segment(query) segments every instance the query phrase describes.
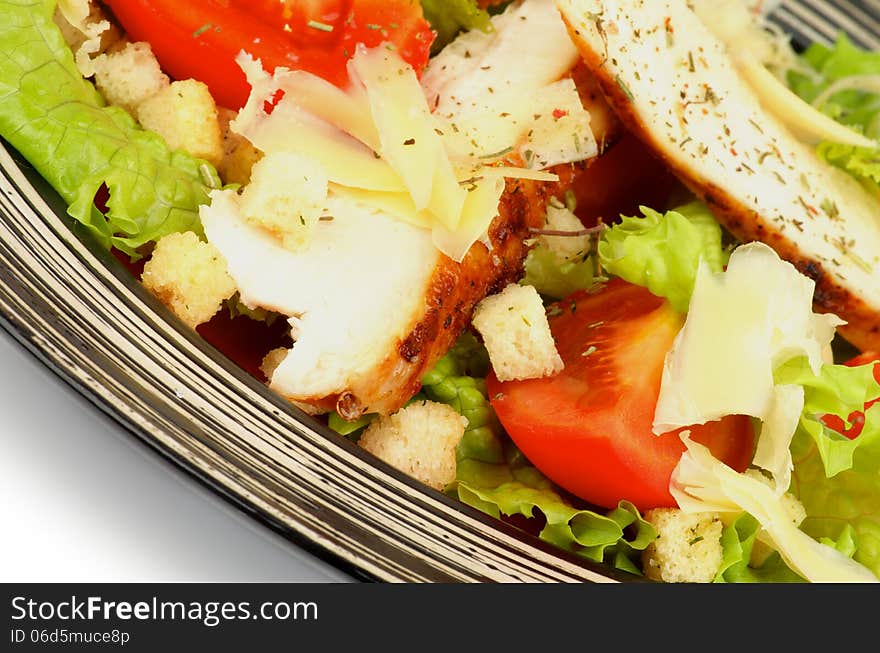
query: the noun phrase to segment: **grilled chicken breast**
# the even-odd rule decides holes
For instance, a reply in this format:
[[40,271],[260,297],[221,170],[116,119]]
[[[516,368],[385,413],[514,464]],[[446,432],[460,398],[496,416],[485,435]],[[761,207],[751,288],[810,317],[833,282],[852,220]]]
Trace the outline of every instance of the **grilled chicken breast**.
[[[617,121],[579,62],[580,57],[552,0],[516,1],[503,16],[497,17],[494,33],[470,33],[432,61],[422,80],[423,91],[446,135],[468,133],[468,138],[450,137],[447,148],[461,147],[467,160],[530,167],[525,177],[535,177],[536,168],[554,173],[557,181],[507,178],[495,216],[483,237],[457,262],[436,247],[430,230],[396,218],[367,192],[354,196],[331,188],[324,214],[306,248],[292,252],[271,234],[242,217],[234,190],[215,191],[201,215],[207,238],[222,254],[246,306],[267,308],[290,317],[294,345],[271,371],[270,388],[306,410],[319,413],[335,410],[349,421],[368,413],[391,414],[420,390],[422,376],[446,353],[470,321],[474,307],[481,299],[520,279],[531,228],[543,227],[550,198],[561,198],[574,179],[605,144],[618,136]],[[540,155],[521,143],[540,131],[553,144]],[[509,53],[524,50],[524,59],[514,61]],[[529,166],[525,153],[535,154]],[[529,59],[530,50],[541,55]]]
[[374,208],[343,198],[329,198],[327,210],[334,218],[320,223],[308,249],[293,256],[271,235],[241,218],[232,191],[215,191],[210,207],[203,207],[202,218],[208,240],[222,252],[244,302],[290,315],[295,344],[271,375],[271,388],[295,403],[315,413],[335,410],[346,419],[355,419],[366,413],[388,414],[397,410],[421,388],[421,376],[450,348],[470,320],[473,308],[482,298],[521,278],[529,227],[542,227],[550,197],[560,195],[582,164],[557,167],[559,183],[510,179],[488,234],[488,243],[477,242],[459,264],[435,249],[430,232],[391,217]]
[[848,322],[839,331],[860,349],[880,349],[880,202],[847,174],[824,163],[809,146],[796,139],[761,103],[759,98],[739,74],[731,54],[683,0],[557,0],[557,4],[584,59],[619,118],[667,163],[679,178],[709,205],[721,223],[740,241],[763,241],[816,282],[815,302],[818,311],[834,313]]

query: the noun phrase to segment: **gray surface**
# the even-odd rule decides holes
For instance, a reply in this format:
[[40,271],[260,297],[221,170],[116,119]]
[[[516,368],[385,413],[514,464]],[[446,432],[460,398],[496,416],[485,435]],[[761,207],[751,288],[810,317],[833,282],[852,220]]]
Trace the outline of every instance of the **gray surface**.
[[0,495],[0,581],[40,582],[57,581],[86,582],[184,582],[351,582],[353,578],[305,552],[238,511],[149,450],[64,384],[4,331],[0,330]]

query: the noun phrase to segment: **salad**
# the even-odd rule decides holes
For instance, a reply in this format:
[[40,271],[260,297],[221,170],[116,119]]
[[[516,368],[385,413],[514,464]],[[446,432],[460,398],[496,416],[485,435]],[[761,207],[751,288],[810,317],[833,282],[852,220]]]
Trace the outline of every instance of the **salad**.
[[114,252],[175,316],[304,413],[429,486],[582,557],[655,580],[670,582],[876,582],[880,576],[880,413],[880,278],[880,54],[857,49],[843,34],[834,45],[813,44],[800,54],[765,18],[769,2],[681,0],[345,1],[172,3],[165,0],[2,0],[0,15],[0,135],[49,181],[90,236]]

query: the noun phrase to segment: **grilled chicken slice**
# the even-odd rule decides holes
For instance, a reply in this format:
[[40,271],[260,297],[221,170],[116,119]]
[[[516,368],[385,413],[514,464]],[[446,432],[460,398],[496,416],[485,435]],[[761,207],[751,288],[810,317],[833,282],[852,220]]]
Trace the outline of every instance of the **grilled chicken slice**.
[[208,239],[222,252],[246,305],[266,307],[290,316],[296,343],[272,374],[271,388],[314,414],[334,410],[351,421],[367,413],[388,414],[397,410],[421,388],[421,376],[448,350],[468,323],[476,302],[520,278],[530,227],[542,227],[550,197],[560,196],[582,164],[557,167],[559,183],[509,180],[499,207],[499,214],[488,231],[490,246],[478,241],[459,264],[435,249],[430,233],[346,198],[330,198],[327,211],[334,219],[319,223],[309,249],[294,255],[269,234],[240,217],[233,191],[215,191],[210,207],[203,207],[202,219]]
[[839,331],[860,349],[880,349],[880,202],[847,174],[824,163],[809,146],[799,141],[761,105],[760,99],[738,73],[732,55],[683,0],[557,0],[557,4],[584,59],[619,118],[670,166],[677,176],[709,205],[721,223],[740,241],[763,241],[816,282],[815,303],[818,311],[837,314],[849,323]]
[[[390,414],[405,404],[421,388],[421,378],[448,350],[471,320],[473,308],[481,299],[520,279],[531,228],[543,227],[549,200],[561,197],[600,146],[618,136],[616,120],[579,62],[579,55],[552,0],[529,0],[512,4],[492,33],[471,33],[433,61],[423,78],[423,90],[447,134],[476,130],[466,140],[451,138],[477,161],[498,160],[503,165],[526,164],[525,148],[501,148],[519,131],[526,140],[537,132],[546,133],[559,147],[547,147],[540,168],[550,167],[559,180],[507,179],[496,215],[483,239],[476,242],[458,263],[435,247],[431,231],[390,216],[379,202],[330,189],[324,220],[317,223],[312,240],[303,250],[289,251],[273,235],[242,218],[234,190],[216,191],[201,215],[207,237],[224,256],[244,304],[264,308],[289,316],[295,343],[271,373],[270,388],[313,414],[335,410],[350,421],[367,413]],[[510,53],[525,49],[524,59],[513,62]],[[489,148],[486,152],[470,145],[472,140]]]

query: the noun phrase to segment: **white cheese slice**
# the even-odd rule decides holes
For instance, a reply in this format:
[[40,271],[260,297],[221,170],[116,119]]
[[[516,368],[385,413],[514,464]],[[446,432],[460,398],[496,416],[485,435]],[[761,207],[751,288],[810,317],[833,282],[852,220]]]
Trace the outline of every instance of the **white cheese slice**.
[[707,448],[684,437],[687,449],[672,476],[671,491],[681,509],[687,512],[717,512],[735,514],[745,511],[759,522],[763,530],[763,536],[780,555],[789,567],[810,582],[878,582],[877,577],[867,568],[844,555],[832,547],[818,542],[797,527],[787,510],[782,497],[771,487],[755,477],[739,473],[717,460]]
[[369,100],[372,117],[379,135],[382,157],[400,174],[418,210],[429,209],[445,227],[454,229],[458,222],[465,199],[465,192],[459,185],[436,124],[414,70],[394,51],[384,48],[367,49],[360,46],[349,64],[354,83],[362,85]]
[[786,489],[791,467],[789,444],[803,406],[803,394],[778,389],[772,376],[777,366],[797,356],[807,356],[814,371],[818,373],[840,320],[836,316],[815,314],[811,308],[815,282],[801,274],[789,263],[782,261],[770,247],[761,243],[752,243],[735,249],[725,272],[714,274],[704,265],[700,266],[686,321],[666,358],[653,425],[654,432],[660,434],[691,425],[705,424],[728,415],[747,415],[763,420],[755,464],[772,472],[780,493]]

